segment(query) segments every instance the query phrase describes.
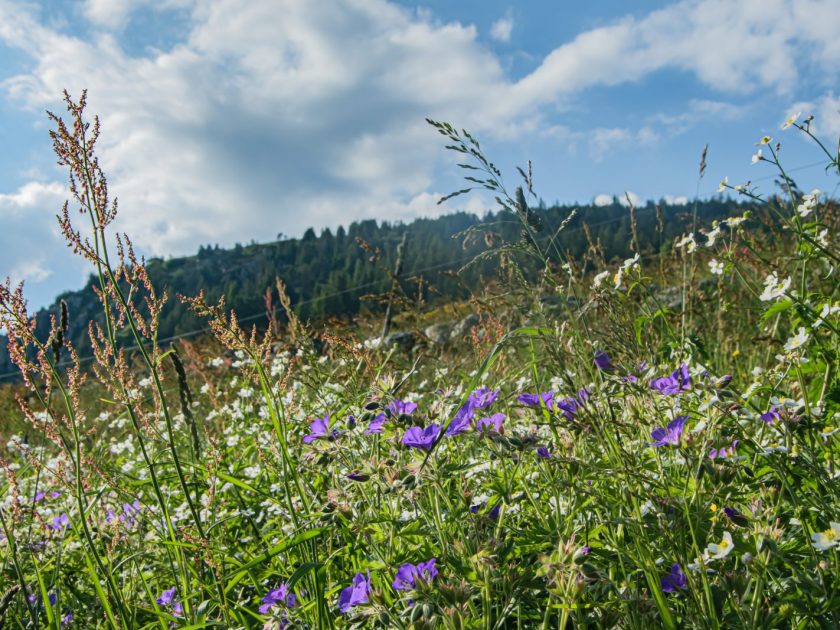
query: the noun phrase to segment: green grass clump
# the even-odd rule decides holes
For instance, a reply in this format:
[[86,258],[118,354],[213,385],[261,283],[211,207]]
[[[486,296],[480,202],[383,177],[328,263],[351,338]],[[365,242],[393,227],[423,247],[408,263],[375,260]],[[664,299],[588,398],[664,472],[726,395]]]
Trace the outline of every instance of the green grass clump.
[[[528,207],[531,173],[512,194],[470,134],[432,122],[464,160],[471,184],[490,190],[523,231],[518,242],[488,242],[486,257],[498,257],[504,280],[471,300],[479,323],[443,348],[414,353],[328,330],[317,352],[311,327],[299,321],[280,287],[280,299],[290,321],[284,344],[275,331],[245,330],[223,304],[210,304],[201,296],[180,298],[208,322],[218,343],[214,352],[189,344],[163,348],[157,341],[157,318],[167,297],[155,289],[125,236],[116,241],[107,230],[116,213],[94,151],[100,127],[84,118],[84,103],[67,99],[70,124],[53,115],[56,154],[70,172],[73,198],[91,225],[80,233],[65,207],[61,224],[69,243],[95,267],[104,324],[89,327],[96,360],[88,374],[65,335],[69,313],[58,314],[48,340],[35,336],[21,288],[0,286],[0,317],[25,383],[18,400],[27,435],[10,435],[2,463],[2,627],[224,628],[343,627],[418,628],[713,627],[836,627],[840,621],[839,579],[840,507],[837,464],[840,391],[838,375],[837,206],[819,192],[803,194],[787,176],[783,195],[764,198],[753,187],[733,186],[763,209],[696,229],[667,252],[606,262],[594,242],[584,259],[567,258]],[[762,160],[785,172],[769,139]],[[538,260],[540,273],[521,273],[523,259]],[[835,173],[840,161],[814,138]],[[812,138],[810,121],[789,124]]]

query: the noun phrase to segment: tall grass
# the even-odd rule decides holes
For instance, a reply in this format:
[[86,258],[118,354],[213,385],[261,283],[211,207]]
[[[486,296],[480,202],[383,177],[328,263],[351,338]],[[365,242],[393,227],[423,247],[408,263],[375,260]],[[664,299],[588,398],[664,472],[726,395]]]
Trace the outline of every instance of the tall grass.
[[[819,192],[803,193],[786,174],[775,141],[763,138],[759,161],[781,173],[785,194],[765,196],[751,186],[721,185],[760,203],[762,211],[697,228],[663,254],[606,262],[594,242],[584,260],[567,258],[527,204],[535,191],[530,166],[512,193],[475,138],[446,123],[430,121],[463,160],[470,187],[486,188],[523,228],[520,241],[500,244],[489,235],[486,255],[499,258],[502,282],[471,301],[481,323],[443,349],[413,354],[326,331],[318,353],[313,328],[297,319],[281,284],[276,287],[288,315],[291,343],[271,325],[266,332],[242,329],[234,314],[202,297],[179,296],[211,327],[217,345],[162,347],[157,341],[157,318],[168,297],[151,283],[127,236],[109,232],[117,211],[95,153],[100,124],[85,117],[85,95],[77,102],[66,96],[67,119],[51,114],[53,147],[68,172],[76,215],[67,204],[58,219],[68,242],[96,271],[104,324],[88,328],[97,361],[87,373],[65,335],[71,313],[58,313],[48,339],[37,339],[21,286],[0,285],[0,318],[28,394],[17,399],[30,437],[11,436],[3,469],[1,621],[4,627],[229,627],[548,628],[561,627],[835,627],[840,621],[839,577],[840,509],[837,463],[840,390],[838,379],[837,205]],[[840,157],[813,135],[810,121],[791,120],[787,127],[812,138],[832,173],[840,171]],[[537,275],[520,270],[522,256],[539,260]]]

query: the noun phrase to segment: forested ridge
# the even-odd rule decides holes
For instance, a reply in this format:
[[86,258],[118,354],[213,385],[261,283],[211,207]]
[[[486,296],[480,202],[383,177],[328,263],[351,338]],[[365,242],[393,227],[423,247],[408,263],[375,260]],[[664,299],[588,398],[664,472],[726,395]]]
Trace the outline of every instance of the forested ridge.
[[[419,218],[407,224],[366,220],[316,234],[311,228],[300,238],[283,238],[265,243],[238,244],[231,249],[203,245],[195,256],[149,260],[148,271],[157,290],[167,288],[170,299],[161,316],[158,337],[163,340],[205,327],[175,295],[193,296],[203,289],[211,302],[224,295],[227,305],[242,318],[265,322],[266,290],[274,287],[276,277],[283,281],[299,317],[314,321],[333,316],[345,318],[382,308],[376,301],[361,300],[362,296],[386,292],[390,286],[397,245],[405,232],[408,236],[401,277],[404,291],[431,305],[462,298],[498,272],[498,261],[491,256],[462,269],[465,264],[490,247],[519,241],[521,224],[510,211],[503,210],[480,217],[460,211],[435,218]],[[577,211],[554,241],[552,249],[579,259],[590,245],[583,226],[587,226],[592,242],[599,243],[607,260],[629,256],[633,238],[630,210],[616,201],[609,206],[546,206],[542,201],[534,211],[545,228],[540,233],[547,243],[564,220]],[[634,210],[639,253],[648,254],[669,249],[674,239],[688,230],[696,215],[699,225],[742,212],[749,206],[727,199],[714,199],[691,205],[648,204]],[[46,339],[51,313],[57,313],[60,300],[67,302],[70,313],[69,337],[83,356],[89,353],[87,322],[101,319],[100,305],[92,290],[96,280],[92,275],[83,289],[59,295],[52,306],[37,312],[37,330]],[[0,342],[0,372],[4,375],[12,371],[4,341]]]

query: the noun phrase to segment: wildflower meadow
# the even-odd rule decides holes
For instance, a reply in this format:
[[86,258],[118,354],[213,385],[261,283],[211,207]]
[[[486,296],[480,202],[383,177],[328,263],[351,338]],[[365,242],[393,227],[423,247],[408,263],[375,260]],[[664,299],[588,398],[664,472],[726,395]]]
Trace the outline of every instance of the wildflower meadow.
[[[535,197],[532,170],[523,166],[512,189],[472,135],[443,122],[429,121],[468,177],[466,187],[449,197],[488,192],[522,231],[518,242],[488,241],[482,257],[498,260],[499,277],[468,301],[478,324],[444,347],[399,348],[359,329],[339,329],[299,320],[280,286],[285,326],[244,327],[224,303],[209,303],[203,295],[172,295],[153,285],[128,236],[111,230],[118,208],[96,154],[100,123],[85,111],[85,98],[66,97],[67,112],[49,115],[55,154],[69,174],[71,198],[57,218],[69,246],[90,263],[103,316],[87,325],[94,359],[86,363],[65,336],[72,311],[56,312],[48,338],[37,336],[22,286],[0,285],[0,320],[22,383],[8,387],[16,406],[3,421],[0,628],[615,628],[836,628],[840,623],[840,328],[838,206],[830,194],[800,190],[785,170],[782,147],[792,133],[806,136],[829,173],[840,175],[838,143],[812,133],[812,119],[794,116],[772,137],[759,138],[753,166],[779,178],[782,187],[768,192],[751,183],[720,182],[721,192],[752,202],[748,211],[709,225],[701,223],[658,253],[637,253],[635,229],[627,260],[604,260],[595,241],[584,258],[568,258],[529,206]],[[211,331],[203,342],[159,342],[157,320],[167,300],[182,300]],[[523,260],[537,261],[538,274],[523,272]]]

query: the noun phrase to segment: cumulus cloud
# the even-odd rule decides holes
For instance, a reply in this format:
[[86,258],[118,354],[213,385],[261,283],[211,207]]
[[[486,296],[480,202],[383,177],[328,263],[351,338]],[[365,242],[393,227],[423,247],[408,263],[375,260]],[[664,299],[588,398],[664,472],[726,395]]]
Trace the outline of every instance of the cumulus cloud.
[[512,31],[514,26],[514,22],[512,16],[507,16],[499,19],[492,24],[490,30],[490,36],[495,40],[504,43],[510,42]]
[[810,128],[818,135],[828,136],[830,140],[840,136],[840,96],[834,96],[833,92],[829,92],[814,101],[796,103],[790,107],[786,117],[801,112],[799,123],[812,114],[814,118]]
[[611,205],[615,203],[615,199],[614,195],[602,193],[595,196],[593,200],[593,204],[597,207],[602,207]]
[[687,196],[682,196],[664,195],[663,200],[667,205],[674,205],[681,206],[686,205],[690,202]]
[[644,202],[642,198],[637,194],[631,191],[625,191],[623,194],[618,196],[618,203],[628,208],[631,203],[635,207],[641,206]]
[[[428,13],[406,9],[385,0],[359,0],[323,3],[300,0],[165,0],[86,0],[80,10],[92,28],[86,35],[62,27],[31,3],[0,0],[0,42],[31,58],[26,70],[1,78],[0,87],[7,100],[36,112],[60,108],[57,97],[65,87],[75,94],[88,87],[90,107],[102,117],[101,161],[121,202],[120,229],[128,231],[145,252],[158,255],[191,253],[202,243],[246,241],[259,234],[300,234],[307,226],[321,227],[366,218],[407,218],[433,210],[426,197],[441,186],[436,169],[443,158],[439,139],[422,121],[427,116],[450,120],[492,139],[538,138],[551,123],[549,115],[568,110],[586,88],[633,82],[665,69],[689,74],[713,90],[742,94],[758,87],[783,92],[796,88],[798,63],[816,69],[830,85],[837,75],[840,41],[826,16],[840,15],[840,0],[685,0],[639,17],[627,17],[582,33],[550,52],[526,77],[512,79],[497,55],[482,44],[474,25],[437,21]],[[180,40],[166,47],[129,52],[117,36],[137,12],[175,9],[188,16]],[[649,124],[637,129],[615,127],[581,131],[592,157],[600,159],[617,149],[658,142],[661,130]],[[30,203],[54,210],[51,183],[4,194],[4,209]],[[508,16],[496,22],[490,36],[509,38],[514,23]],[[713,116],[714,100],[693,106]],[[723,105],[718,115],[735,114]]]
[[41,207],[52,204],[61,204],[68,194],[68,187],[57,182],[44,183],[37,181],[30,181],[21,186],[17,191],[10,193],[0,193],[0,216],[7,212],[18,212],[25,209]]

